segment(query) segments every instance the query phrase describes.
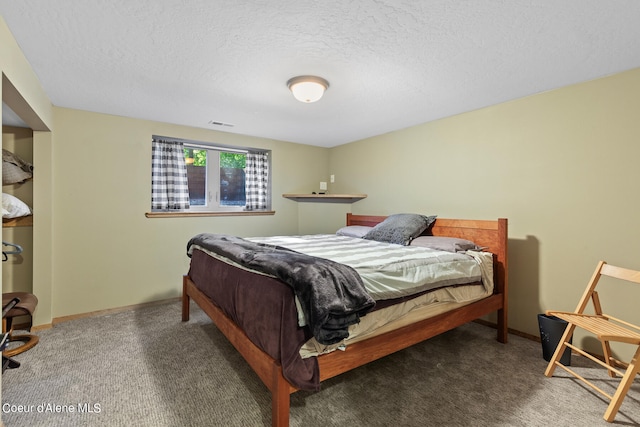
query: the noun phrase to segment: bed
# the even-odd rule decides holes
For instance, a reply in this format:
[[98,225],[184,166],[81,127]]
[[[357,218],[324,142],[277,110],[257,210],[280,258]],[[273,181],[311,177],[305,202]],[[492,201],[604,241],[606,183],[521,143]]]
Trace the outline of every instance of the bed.
[[[492,286],[490,294],[469,302],[451,304],[450,309],[437,311],[427,317],[396,323],[341,347],[339,351],[330,351],[303,357],[298,351],[302,345],[314,339],[309,327],[299,327],[299,306],[291,287],[278,278],[215,258],[201,250],[193,250],[189,273],[183,277],[182,320],[188,322],[190,299],[199,306],[241,354],[272,394],[272,426],[287,426],[289,422],[290,395],[299,390],[317,390],[322,381],[335,376],[492,313],[496,313],[497,340],[503,343],[507,343],[507,220],[463,220],[438,218],[423,234],[470,240],[492,254]],[[374,227],[388,217],[347,214],[346,226]],[[368,314],[363,314],[361,319],[367,319]]]

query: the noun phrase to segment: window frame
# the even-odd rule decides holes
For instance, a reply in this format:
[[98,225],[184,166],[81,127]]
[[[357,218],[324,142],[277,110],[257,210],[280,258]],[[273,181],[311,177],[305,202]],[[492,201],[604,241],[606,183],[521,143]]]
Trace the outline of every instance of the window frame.
[[[206,150],[207,154],[205,189],[205,205],[190,205],[189,209],[183,210],[186,212],[240,212],[245,211],[246,204],[243,206],[227,206],[221,205],[220,154],[225,152],[230,153],[239,153],[246,154],[249,150],[228,149],[217,147],[206,148],[201,145],[197,145],[188,143],[184,143],[184,149]],[[215,197],[211,196],[215,191]]]
[[[150,217],[202,216],[245,215],[254,215],[273,214],[272,207],[272,151],[259,148],[237,147],[221,144],[198,141],[155,135],[151,139],[160,139],[183,144],[183,148],[190,149],[207,150],[207,172],[205,195],[207,202],[204,206],[191,206],[187,209],[171,211],[153,209],[145,216]],[[220,153],[225,152],[246,154],[250,151],[256,151],[265,153],[268,157],[269,166],[267,208],[260,210],[246,210],[246,204],[243,206],[224,206],[220,205],[220,199],[221,195],[220,186]],[[217,195],[214,200],[215,206],[208,201],[209,197],[209,187],[212,181],[216,183]],[[211,153],[215,153],[215,162],[210,162]],[[213,171],[213,178],[209,177]]]

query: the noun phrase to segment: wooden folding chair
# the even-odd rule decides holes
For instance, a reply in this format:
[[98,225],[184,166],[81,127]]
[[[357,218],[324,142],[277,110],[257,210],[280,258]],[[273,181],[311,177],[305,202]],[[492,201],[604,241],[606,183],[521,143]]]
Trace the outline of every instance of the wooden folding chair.
[[[559,366],[609,399],[610,403],[603,417],[608,423],[613,421],[640,368],[640,327],[603,313],[598,294],[595,289],[601,277],[606,276],[640,284],[640,271],[636,271],[613,266],[600,261],[577,307],[575,312],[546,311],[546,314],[556,316],[568,322],[568,325],[553,356],[550,361],[544,375],[549,377],[553,375],[555,368]],[[613,396],[605,392],[594,384],[560,362],[561,357],[567,347],[590,359],[606,368],[613,379],[618,375],[622,378]],[[577,326],[595,335],[602,345],[604,357],[604,362],[568,342]],[[630,344],[637,347],[634,356],[628,364],[613,357],[609,342],[618,342]],[[583,314],[590,300],[593,302],[595,315]],[[622,372],[615,367],[626,366],[626,371]]]

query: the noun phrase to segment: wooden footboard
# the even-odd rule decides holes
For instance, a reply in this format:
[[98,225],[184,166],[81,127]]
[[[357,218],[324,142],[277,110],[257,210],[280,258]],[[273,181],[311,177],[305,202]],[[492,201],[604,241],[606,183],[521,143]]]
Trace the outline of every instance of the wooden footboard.
[[[425,340],[494,312],[498,313],[497,341],[507,343],[507,220],[487,221],[438,219],[432,230],[434,235],[464,238],[486,247],[494,254],[494,294],[484,299],[436,316],[372,338],[349,345],[345,351],[338,351],[318,356],[321,381],[338,375]],[[298,390],[284,378],[280,363],[257,347],[237,325],[228,317],[203,293],[198,289],[188,276],[183,277],[182,321],[189,321],[189,303],[191,298],[202,308],[221,331],[246,360],[272,394],[272,426],[289,426],[290,394]],[[374,225],[382,221],[385,217],[369,216],[358,216],[347,214],[347,225]]]
[[182,321],[189,321],[189,307],[190,299],[193,299],[244,358],[272,394],[272,426],[289,426],[290,394],[298,390],[291,386],[284,377],[279,363],[253,343],[242,330],[215,305],[208,297],[197,288],[186,274],[183,278],[182,313]]

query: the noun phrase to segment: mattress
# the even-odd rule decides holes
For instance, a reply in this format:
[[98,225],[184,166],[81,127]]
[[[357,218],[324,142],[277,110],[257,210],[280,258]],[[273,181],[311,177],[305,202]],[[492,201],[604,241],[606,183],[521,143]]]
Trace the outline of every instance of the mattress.
[[304,254],[327,259],[349,266],[356,270],[361,277],[365,287],[374,300],[395,299],[449,286],[456,286],[480,282],[482,277],[482,259],[465,254],[439,251],[423,247],[399,245],[351,237],[328,234],[293,236],[256,237],[246,239],[261,244],[285,247]]

